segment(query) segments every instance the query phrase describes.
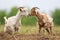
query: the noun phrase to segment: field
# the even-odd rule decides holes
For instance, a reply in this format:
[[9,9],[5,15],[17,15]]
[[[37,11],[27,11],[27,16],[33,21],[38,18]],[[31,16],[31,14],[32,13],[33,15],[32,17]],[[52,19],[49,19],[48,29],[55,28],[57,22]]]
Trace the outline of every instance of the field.
[[21,26],[20,32],[18,33],[13,34],[15,35],[10,35],[6,33],[3,32],[4,25],[0,25],[0,40],[60,40],[60,26],[54,26],[53,29],[53,35],[49,35],[46,31],[43,31],[44,29],[41,30],[41,33],[38,33],[38,26],[37,25],[35,26]]

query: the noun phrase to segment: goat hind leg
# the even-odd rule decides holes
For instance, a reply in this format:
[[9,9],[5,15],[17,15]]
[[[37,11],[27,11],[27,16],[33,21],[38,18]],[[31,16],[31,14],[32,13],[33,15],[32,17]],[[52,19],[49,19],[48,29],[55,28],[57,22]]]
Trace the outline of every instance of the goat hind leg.
[[50,34],[52,34],[52,27],[50,27]]
[[50,29],[46,28],[46,31],[50,34],[49,30]]

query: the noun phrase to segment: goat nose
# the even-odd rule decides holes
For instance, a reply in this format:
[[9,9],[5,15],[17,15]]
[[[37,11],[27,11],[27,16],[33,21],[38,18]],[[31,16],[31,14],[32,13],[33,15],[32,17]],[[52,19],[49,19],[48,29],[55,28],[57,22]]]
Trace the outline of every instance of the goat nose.
[[31,16],[31,14],[28,14],[28,16]]

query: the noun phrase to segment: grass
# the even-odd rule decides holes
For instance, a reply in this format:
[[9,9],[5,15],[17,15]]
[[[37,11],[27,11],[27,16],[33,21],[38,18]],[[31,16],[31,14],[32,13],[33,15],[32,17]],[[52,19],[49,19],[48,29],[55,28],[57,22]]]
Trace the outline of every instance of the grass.
[[38,27],[34,26],[22,26],[20,32],[22,34],[34,34],[38,32]]
[[0,32],[3,32],[4,28],[4,25],[0,25]]
[[[3,32],[4,25],[0,25],[0,31],[1,33],[0,33],[0,40],[15,40],[15,37],[16,37],[17,40],[60,40],[60,26],[55,26],[53,27],[53,32],[54,34],[53,35],[43,35],[48,32],[45,32],[43,33],[43,29],[41,31],[42,34],[37,34],[38,33],[38,26],[21,26],[20,32],[18,34],[15,35],[15,34],[12,36],[12,35],[9,35]],[[26,36],[25,34],[27,34]],[[16,36],[14,37],[14,36]],[[2,36],[1,35],[2,35]]]
[[[38,33],[38,26],[21,26],[20,28],[20,32],[18,33],[23,34],[34,34]],[[53,28],[53,32],[56,33],[60,33],[60,26],[54,26]],[[5,25],[0,25],[0,32],[3,32],[4,26]],[[42,30],[43,30],[43,29],[42,28]],[[41,32],[42,32],[42,31],[41,30]]]
[[53,28],[53,32],[56,33],[60,33],[60,26],[56,26],[56,24]]

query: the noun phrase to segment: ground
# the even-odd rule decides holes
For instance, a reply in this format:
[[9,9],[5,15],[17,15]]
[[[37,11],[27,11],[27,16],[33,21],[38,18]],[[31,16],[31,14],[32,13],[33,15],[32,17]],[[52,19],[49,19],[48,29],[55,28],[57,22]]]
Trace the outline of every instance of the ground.
[[3,32],[3,30],[4,26],[2,26],[4,25],[0,26],[0,40],[60,40],[60,26],[57,26],[53,27],[53,35],[49,35],[47,32],[43,32],[43,30],[42,28],[41,33],[38,33],[38,26],[21,26],[20,32],[13,35],[9,35],[9,34]]

